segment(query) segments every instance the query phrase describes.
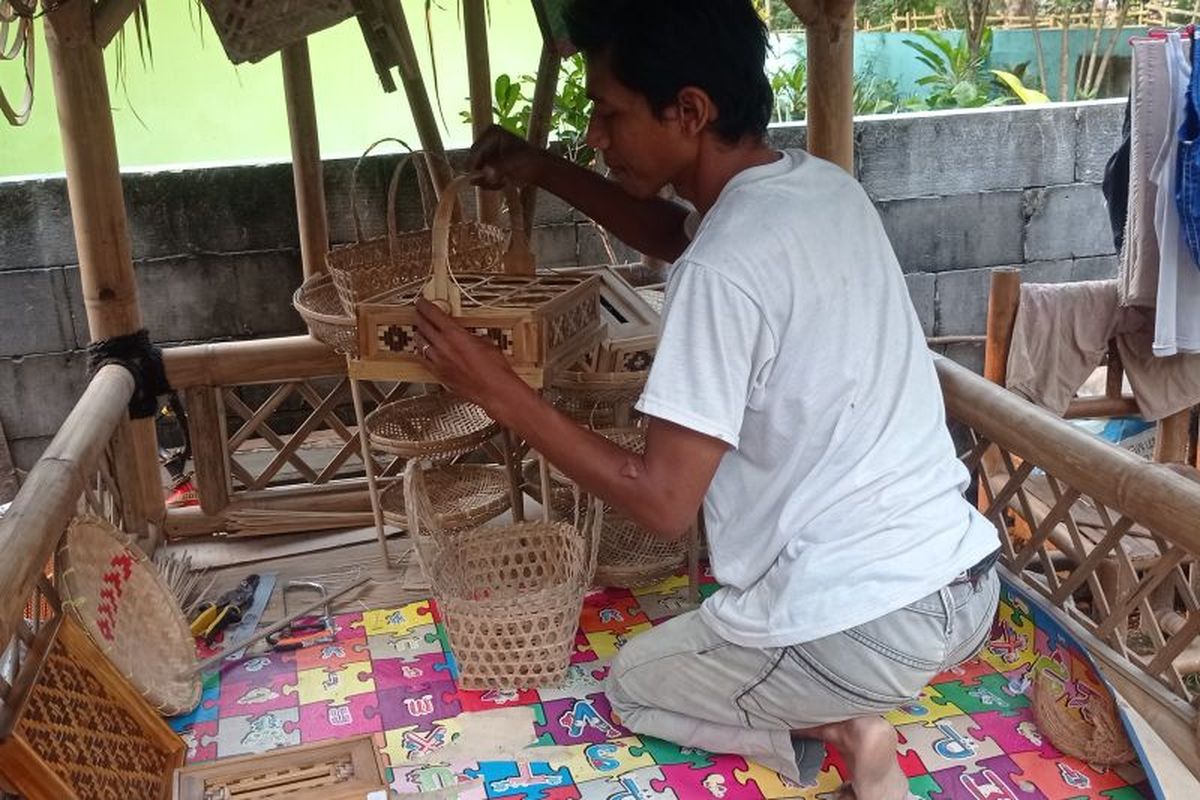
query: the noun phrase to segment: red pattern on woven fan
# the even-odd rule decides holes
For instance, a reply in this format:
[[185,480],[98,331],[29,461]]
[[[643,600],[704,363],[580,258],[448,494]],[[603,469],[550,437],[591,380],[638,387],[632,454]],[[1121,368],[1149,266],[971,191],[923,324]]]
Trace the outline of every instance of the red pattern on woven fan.
[[104,637],[110,641],[114,640],[115,632],[117,604],[123,591],[125,582],[129,579],[132,573],[133,557],[127,553],[115,555],[110,562],[110,568],[104,575],[102,580],[107,586],[99,592],[101,600],[97,607],[97,626]]

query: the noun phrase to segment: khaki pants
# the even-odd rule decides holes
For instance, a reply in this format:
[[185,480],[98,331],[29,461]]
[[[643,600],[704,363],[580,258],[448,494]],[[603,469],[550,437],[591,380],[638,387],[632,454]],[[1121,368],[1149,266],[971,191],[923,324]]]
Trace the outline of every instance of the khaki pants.
[[623,724],[635,732],[714,752],[738,753],[800,784],[801,778],[790,731],[866,716],[882,714],[913,700],[934,676],[976,655],[987,642],[998,602],[999,580],[993,568],[974,581],[960,580],[912,604],[866,624],[816,640],[782,648],[747,648],[728,642],[712,631],[698,612],[687,613],[631,640],[615,657],[606,686],[607,696]]

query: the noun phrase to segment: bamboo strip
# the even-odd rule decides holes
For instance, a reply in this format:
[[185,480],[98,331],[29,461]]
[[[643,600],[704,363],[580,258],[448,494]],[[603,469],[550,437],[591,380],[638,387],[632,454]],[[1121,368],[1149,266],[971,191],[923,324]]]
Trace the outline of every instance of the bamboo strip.
[[0,552],[7,554],[0,561],[0,643],[7,643],[14,634],[25,603],[70,520],[74,516],[77,502],[118,425],[125,417],[134,386],[132,375],[121,366],[111,365],[101,369],[93,379],[39,461],[35,464],[9,510],[0,520]]

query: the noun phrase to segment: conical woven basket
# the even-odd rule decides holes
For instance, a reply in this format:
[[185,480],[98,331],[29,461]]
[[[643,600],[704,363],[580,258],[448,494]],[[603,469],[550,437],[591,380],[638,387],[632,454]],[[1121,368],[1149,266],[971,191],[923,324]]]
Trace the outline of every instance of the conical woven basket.
[[58,550],[60,570],[55,579],[64,604],[119,671],[164,717],[187,713],[199,703],[202,687],[198,676],[180,677],[192,673],[197,662],[194,641],[181,609],[156,569],[136,547],[130,546],[125,536],[108,522],[95,516],[80,516],[71,523]]
[[528,522],[449,534],[435,527],[437,517],[426,491],[423,468],[413,460],[406,469],[405,483],[412,535],[416,540],[417,550],[441,612],[458,669],[458,686],[467,689],[523,689],[560,683],[568,670],[584,596],[590,586],[598,547],[596,528],[602,515],[599,504],[593,502],[580,526],[564,522]]
[[[402,233],[397,230],[396,201],[400,179],[405,165],[425,156],[419,153],[402,156],[393,173],[387,193],[387,235],[365,241],[357,201],[358,172],[364,160],[373,148],[384,141],[395,141],[408,148],[406,144],[394,139],[383,139],[372,144],[356,163],[351,178],[351,206],[356,242],[335,248],[327,255],[327,264],[344,311],[353,316],[356,304],[428,275],[433,254],[432,231],[428,226],[428,203],[426,207],[427,228]],[[509,238],[503,229],[493,225],[470,221],[450,224],[448,235],[449,256],[452,269],[463,272],[495,272],[499,270]],[[419,186],[425,187],[420,177],[424,166],[418,165]]]
[[1086,715],[1080,710],[1071,709],[1062,701],[1065,695],[1061,679],[1044,669],[1037,669],[1033,690],[1033,711],[1038,727],[1060,751],[1090,763],[1105,766],[1117,766],[1133,762],[1137,756],[1117,712],[1114,700],[1106,690],[1091,694],[1087,702]]

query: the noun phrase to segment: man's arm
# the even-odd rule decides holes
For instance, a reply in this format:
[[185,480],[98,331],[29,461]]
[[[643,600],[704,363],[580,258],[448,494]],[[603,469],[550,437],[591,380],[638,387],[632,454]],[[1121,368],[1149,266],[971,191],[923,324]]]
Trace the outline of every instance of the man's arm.
[[481,339],[470,334],[432,304],[420,300],[418,330],[429,347],[425,356],[445,386],[483,407],[497,422],[516,432],[585,491],[600,497],[638,524],[667,540],[682,537],[695,519],[705,492],[728,446],[722,441],[657,418],[650,421],[644,454],[635,454],[584,428],[560,413],[518,378],[498,349]]
[[480,184],[487,188],[499,188],[508,183],[520,185],[533,184],[559,197],[594,220],[618,238],[638,251],[666,261],[675,261],[689,243],[683,227],[688,212],[683,206],[663,198],[637,198],[624,191],[619,184],[547,151],[536,148],[498,126],[492,126],[476,142],[471,151],[471,169],[485,173]]

